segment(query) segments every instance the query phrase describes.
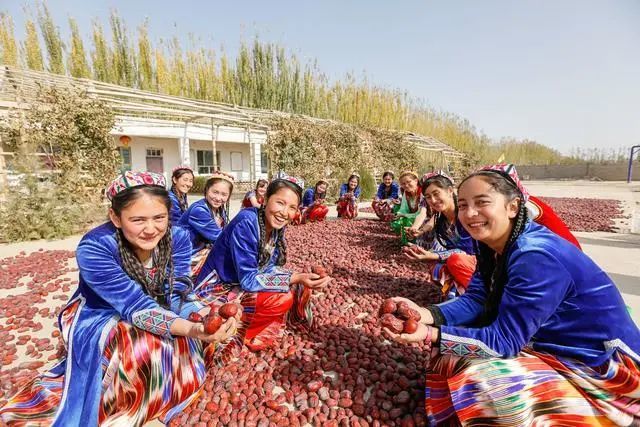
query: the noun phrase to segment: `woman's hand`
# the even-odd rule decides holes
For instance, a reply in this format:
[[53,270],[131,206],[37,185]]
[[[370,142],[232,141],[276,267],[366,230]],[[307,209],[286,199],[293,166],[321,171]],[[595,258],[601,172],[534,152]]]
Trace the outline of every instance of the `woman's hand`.
[[421,230],[417,227],[412,226],[410,227],[405,227],[405,232],[410,236],[413,238],[415,238],[422,234]]
[[409,245],[404,247],[403,252],[407,258],[416,261],[435,261],[439,260],[438,255],[419,246],[414,244]]
[[291,283],[297,283],[301,284],[310,289],[320,289],[326,286],[332,279],[331,277],[327,276],[323,278],[316,274],[312,273],[294,273],[291,278]]
[[419,313],[421,317],[420,322],[427,325],[432,325],[434,321],[431,312],[425,308],[424,308],[407,298],[401,297],[393,297],[392,300],[397,303],[401,302],[405,302],[410,308],[415,310]]
[[419,323],[418,328],[413,334],[405,334],[407,333],[396,334],[392,332],[386,328],[383,329],[384,333],[391,339],[399,343],[406,344],[417,343],[421,343],[425,342],[430,337],[430,343],[436,342],[438,335],[438,329]]
[[204,325],[201,323],[192,323],[191,332],[189,336],[196,338],[209,343],[219,343],[227,341],[235,332],[237,327],[238,321],[237,316],[235,317],[231,317],[226,320],[214,334],[206,334],[204,330]]

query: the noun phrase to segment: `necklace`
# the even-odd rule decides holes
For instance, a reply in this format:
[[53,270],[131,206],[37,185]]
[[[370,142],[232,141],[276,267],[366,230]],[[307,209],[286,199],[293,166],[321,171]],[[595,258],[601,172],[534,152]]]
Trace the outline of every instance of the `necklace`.
[[407,195],[407,203],[409,211],[412,213],[416,212],[418,210],[419,200],[419,199],[416,193],[412,198]]

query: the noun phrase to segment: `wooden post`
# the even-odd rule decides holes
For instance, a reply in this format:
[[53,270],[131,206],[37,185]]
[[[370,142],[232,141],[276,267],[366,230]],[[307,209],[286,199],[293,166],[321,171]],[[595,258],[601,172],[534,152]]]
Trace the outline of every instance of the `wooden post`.
[[[217,163],[217,149],[216,144],[218,139],[219,133],[219,126],[214,124],[214,120],[212,117],[211,122],[212,141],[213,159],[213,167],[214,171],[217,171],[219,167]],[[215,128],[215,133],[214,130],[214,126]]]
[[250,128],[246,128],[246,134],[248,139],[250,155],[249,172],[249,180],[252,184],[254,183],[256,179],[255,166],[255,152],[254,145],[251,139],[251,132]]

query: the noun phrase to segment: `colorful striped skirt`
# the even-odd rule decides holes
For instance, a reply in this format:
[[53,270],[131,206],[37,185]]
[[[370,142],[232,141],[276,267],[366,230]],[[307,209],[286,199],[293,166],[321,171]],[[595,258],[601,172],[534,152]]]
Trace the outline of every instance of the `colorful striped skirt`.
[[229,360],[238,357],[245,345],[252,351],[258,351],[275,346],[277,340],[281,338],[287,326],[297,330],[305,330],[311,328],[313,324],[313,319],[310,300],[312,291],[301,285],[292,285],[290,292],[244,292],[238,284],[227,284],[219,281],[215,270],[208,280],[199,285],[195,291],[200,300],[210,305],[218,306],[230,301],[238,301],[244,308],[235,334],[230,340],[217,346],[215,363],[220,366],[225,364]]
[[517,357],[509,359],[481,359],[437,354],[432,357],[426,378],[426,410],[430,425],[500,426],[640,426],[640,364],[618,350],[606,366],[600,369],[591,368],[576,360],[564,359],[526,349]]
[[[166,423],[175,415],[179,413],[197,397],[206,376],[207,367],[213,360],[214,345],[207,346],[206,355],[199,340],[182,337],[164,338],[120,321],[110,330],[102,356],[102,391],[99,410],[99,425],[140,426],[156,418]],[[63,375],[54,376],[50,373],[45,373],[27,384],[0,409],[0,419],[11,426],[21,426],[52,425],[62,398],[65,379]],[[68,306],[61,319],[63,337],[67,335],[78,305]],[[76,420],[70,420],[70,426]]]

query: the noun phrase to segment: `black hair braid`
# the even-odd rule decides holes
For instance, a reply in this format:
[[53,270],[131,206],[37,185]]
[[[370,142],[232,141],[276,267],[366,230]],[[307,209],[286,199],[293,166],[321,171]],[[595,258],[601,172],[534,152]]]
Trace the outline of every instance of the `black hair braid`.
[[501,255],[497,254],[484,243],[478,242],[479,251],[478,256],[478,268],[481,272],[487,293],[485,301],[483,314],[481,320],[481,326],[486,326],[492,323],[496,319],[498,312],[498,306],[501,300],[507,280],[507,264],[508,252],[511,246],[522,233],[527,221],[527,208],[521,200],[515,222]]
[[[172,236],[171,227],[169,227],[165,235],[160,241],[156,251],[154,251],[154,264],[157,268],[153,280],[152,291],[161,305],[168,307],[170,303],[173,294],[174,280],[174,267],[172,257]],[[167,277],[168,273],[168,282],[169,288],[167,293],[164,288],[164,284]]]
[[[448,248],[454,244],[448,234],[449,227],[451,226],[446,216],[440,212],[435,212],[435,224],[434,226],[435,236],[438,243],[446,248]],[[454,218],[458,218],[458,201],[457,194],[454,192],[452,197],[454,202]]]
[[276,261],[276,266],[284,266],[286,263],[287,254],[286,249],[286,243],[284,229],[278,230],[278,237],[276,246],[278,251],[278,257]]
[[180,195],[180,194],[175,187],[175,185],[172,185],[170,191],[175,194],[179,202],[179,206],[181,211],[184,212],[186,211],[188,207],[188,203],[186,194],[184,195]]
[[123,267],[128,276],[137,282],[142,286],[144,292],[149,295],[162,305],[168,308],[168,304],[163,287],[163,284],[166,277],[166,270],[168,266],[170,270],[169,284],[171,293],[173,289],[173,264],[171,258],[171,251],[172,239],[170,230],[169,229],[158,245],[158,250],[154,251],[153,258],[156,269],[156,273],[150,283],[149,281],[144,266],[130,248],[120,228],[116,233],[116,238]]
[[258,263],[259,267],[262,267],[268,263],[271,257],[271,253],[266,249],[266,236],[265,215],[265,211],[263,206],[258,211],[259,236]]

